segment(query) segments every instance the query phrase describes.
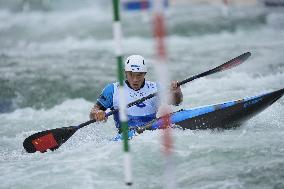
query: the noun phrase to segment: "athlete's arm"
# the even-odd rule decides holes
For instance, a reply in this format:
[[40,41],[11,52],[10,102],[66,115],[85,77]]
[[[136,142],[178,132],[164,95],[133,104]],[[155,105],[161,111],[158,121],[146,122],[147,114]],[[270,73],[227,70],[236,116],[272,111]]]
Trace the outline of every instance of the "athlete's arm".
[[113,105],[113,92],[114,88],[113,84],[108,84],[103,90],[101,94],[97,100],[97,102],[91,110],[89,115],[90,119],[95,119],[98,121],[104,121],[107,119],[105,111],[106,110],[109,108],[111,108]]

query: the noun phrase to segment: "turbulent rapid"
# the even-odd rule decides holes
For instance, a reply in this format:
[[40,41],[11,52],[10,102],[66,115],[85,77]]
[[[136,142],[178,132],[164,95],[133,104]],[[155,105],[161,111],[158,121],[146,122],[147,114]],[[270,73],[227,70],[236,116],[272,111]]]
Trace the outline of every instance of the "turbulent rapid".
[[[123,175],[123,152],[121,143],[110,141],[117,133],[111,116],[106,123],[95,123],[76,132],[67,142],[54,152],[27,154],[22,145],[24,139],[34,133],[49,129],[74,125],[87,121],[90,110],[105,85],[116,81],[116,66],[112,34],[112,15],[111,4],[98,1],[50,1],[46,4],[32,4],[29,10],[23,10],[23,6],[14,1],[1,1],[0,2],[0,160],[0,188],[99,188],[124,188]],[[194,4],[175,5],[169,7],[166,13],[168,62],[172,80],[179,81],[217,66],[247,51],[253,55],[243,64],[235,68],[197,80],[182,86],[184,102],[173,110],[189,108],[228,101],[270,92],[284,87],[284,14],[281,8],[265,8],[261,4],[249,5],[232,5],[227,16],[223,15],[220,7],[216,5]],[[203,131],[173,130],[175,177],[178,188],[276,188],[284,188],[284,129],[284,97],[266,110],[238,128],[224,131],[208,130]],[[133,161],[134,188],[163,188],[163,176],[164,162],[161,145],[161,131],[146,131],[129,142]],[[123,46],[125,55],[140,54],[144,56],[152,68],[155,57],[155,44],[153,39],[150,18],[138,12],[130,12],[122,11]],[[146,74],[149,80],[156,80],[153,68]]]

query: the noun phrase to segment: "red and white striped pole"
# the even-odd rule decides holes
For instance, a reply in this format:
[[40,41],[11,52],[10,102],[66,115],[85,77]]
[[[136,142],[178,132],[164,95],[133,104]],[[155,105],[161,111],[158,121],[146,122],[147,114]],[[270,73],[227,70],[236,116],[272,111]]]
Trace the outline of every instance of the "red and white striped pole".
[[166,31],[165,27],[164,14],[164,0],[153,0],[153,33],[155,38],[156,44],[156,58],[157,58],[155,66],[156,73],[158,77],[158,80],[160,84],[160,88],[159,95],[161,103],[160,112],[163,117],[162,125],[163,131],[162,141],[164,156],[165,157],[164,184],[165,188],[172,189],[176,187],[175,180],[173,170],[172,153],[173,145],[173,138],[172,140],[170,125],[171,125],[169,113],[172,111],[169,105],[171,98],[169,91],[170,75],[166,64],[167,60],[167,56],[165,40]]
[[228,4],[229,4],[228,0],[223,0],[222,5],[222,12],[224,17],[228,17],[229,15]]
[[141,0],[141,5],[142,19],[143,22],[149,22],[148,12],[149,6],[149,2],[150,4],[149,0]]

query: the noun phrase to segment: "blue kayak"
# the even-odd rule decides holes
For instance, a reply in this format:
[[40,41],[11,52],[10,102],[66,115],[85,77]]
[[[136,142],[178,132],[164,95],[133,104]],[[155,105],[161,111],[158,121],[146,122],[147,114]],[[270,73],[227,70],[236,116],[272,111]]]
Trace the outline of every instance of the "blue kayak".
[[[247,120],[251,118],[271,105],[284,95],[284,87],[283,89],[268,93],[256,96],[218,104],[183,110],[171,113],[170,118],[173,125],[171,126],[183,129],[201,130],[208,129],[228,129],[240,126],[242,124]],[[29,153],[33,153],[37,151],[44,152],[48,150],[56,150],[74,134],[79,129],[97,121],[95,120],[90,120],[80,125],[51,129],[35,133],[25,139],[23,143],[24,149]],[[129,140],[133,137],[147,129],[152,130],[159,129],[162,124],[161,118],[156,118],[146,125],[133,129],[128,132]],[[112,139],[116,141],[123,138],[121,134],[119,134]]]
[[[226,102],[218,104],[205,106],[196,108],[182,110],[172,113],[170,117],[171,121],[176,127],[184,129],[198,130],[213,129],[228,129],[238,127],[246,121],[262,111],[271,105],[284,95],[284,87],[283,89],[268,93],[256,96],[246,98],[238,100]],[[158,118],[149,126],[146,127],[152,130],[159,129],[162,120]],[[128,134],[130,139],[138,133],[134,130],[130,130]],[[113,140],[122,140],[122,135],[118,134]]]

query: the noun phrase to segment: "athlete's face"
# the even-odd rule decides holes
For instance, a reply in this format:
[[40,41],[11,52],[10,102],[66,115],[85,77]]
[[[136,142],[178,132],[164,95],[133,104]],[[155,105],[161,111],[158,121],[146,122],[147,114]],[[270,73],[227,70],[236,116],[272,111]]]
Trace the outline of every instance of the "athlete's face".
[[146,73],[142,72],[134,72],[126,71],[128,72],[124,72],[126,73],[126,77],[131,87],[135,90],[136,90],[140,89],[144,81]]

